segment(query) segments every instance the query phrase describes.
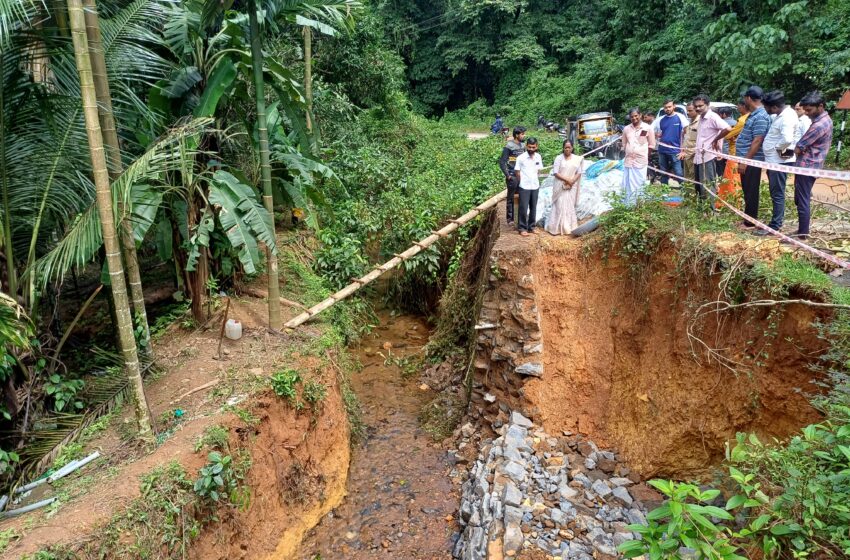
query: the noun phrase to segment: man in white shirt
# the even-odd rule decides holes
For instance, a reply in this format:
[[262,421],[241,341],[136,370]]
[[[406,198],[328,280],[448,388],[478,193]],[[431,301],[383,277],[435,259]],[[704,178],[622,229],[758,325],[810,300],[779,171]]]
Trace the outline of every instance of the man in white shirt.
[[797,115],[799,120],[798,124],[795,138],[795,142],[799,141],[811,125],[811,120],[806,114],[799,102],[793,107]]
[[[799,119],[795,110],[791,107],[786,105],[783,92],[778,90],[767,93],[763,100],[764,108],[771,117],[772,121],[764,140],[763,147],[766,163],[789,165],[795,163],[794,149],[798,138],[796,136]],[[769,189],[772,202],[772,216],[768,226],[775,230],[780,230],[784,222],[785,202],[785,193],[787,181],[787,171],[767,170]],[[761,236],[769,235],[768,231],[758,230],[753,234]]]
[[514,171],[519,181],[519,215],[517,219],[518,232],[523,236],[527,236],[533,232],[536,221],[536,209],[540,184],[539,175],[543,167],[542,159],[538,151],[538,140],[532,136],[526,142],[526,152],[518,156],[515,163]]
[[625,154],[624,160],[623,189],[626,204],[635,205],[642,196],[647,180],[647,168],[649,161],[649,149],[656,149],[655,133],[650,125],[642,122],[640,109],[636,107],[629,111],[629,117],[631,124],[625,127],[622,134],[622,143]]

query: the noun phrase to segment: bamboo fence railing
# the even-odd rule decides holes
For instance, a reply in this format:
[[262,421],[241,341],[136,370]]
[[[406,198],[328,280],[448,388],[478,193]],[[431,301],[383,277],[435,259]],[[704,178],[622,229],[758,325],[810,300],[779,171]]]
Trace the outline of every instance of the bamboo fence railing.
[[409,248],[383,264],[376,266],[372,271],[361,277],[354,280],[347,286],[287,322],[283,327],[290,329],[297,327],[342,300],[348,297],[375,280],[385,273],[429,247],[441,239],[446,237],[462,226],[496,205],[507,197],[507,190],[502,191],[458,218],[450,221],[447,225],[421,240],[415,243]]

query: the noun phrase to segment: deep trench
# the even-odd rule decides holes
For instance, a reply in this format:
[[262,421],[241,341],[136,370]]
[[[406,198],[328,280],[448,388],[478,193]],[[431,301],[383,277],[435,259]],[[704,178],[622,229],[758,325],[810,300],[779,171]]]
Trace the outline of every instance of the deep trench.
[[[710,266],[681,268],[674,246],[666,245],[647,261],[642,281],[635,277],[629,263],[618,257],[585,250],[577,239],[540,237],[523,240],[491,216],[480,230],[466,268],[480,273],[465,274],[467,307],[480,310],[476,327],[475,362],[470,418],[477,419],[478,436],[462,438],[473,443],[494,434],[512,410],[522,411],[553,436],[586,439],[617,451],[620,462],[645,479],[656,476],[684,479],[706,477],[723,459],[726,446],[738,432],[754,432],[766,439],[784,437],[819,418],[808,397],[819,390],[809,364],[822,347],[813,323],[823,317],[803,306],[790,306],[778,315],[763,311],[747,311],[697,323],[692,320],[693,307],[715,296],[720,273]],[[352,351],[364,366],[351,379],[364,409],[368,436],[353,449],[345,500],[306,535],[297,558],[449,558],[458,527],[459,485],[465,467],[456,464],[457,439],[435,444],[419,423],[419,412],[435,395],[415,376],[402,378],[398,360],[420,352],[431,334],[425,321],[417,317],[380,312],[381,325]],[[688,332],[704,339],[741,367],[731,369],[693,349],[695,342]],[[540,375],[517,374],[517,369],[530,363],[542,366]],[[469,445],[465,462],[475,460],[479,448]]]
[[457,509],[458,497],[449,475],[456,468],[445,448],[434,441],[421,427],[418,416],[422,408],[434,395],[430,389],[421,388],[417,376],[405,376],[398,366],[400,360],[420,354],[429,336],[429,325],[421,318],[408,314],[394,315],[385,309],[379,312],[380,325],[357,346],[350,350],[363,366],[352,377],[352,385],[360,401],[367,435],[353,447],[347,487],[348,494],[342,504],[325,517],[304,539],[297,558],[307,560],[318,558],[374,559],[377,554],[391,558],[450,558],[452,532],[456,531],[451,517]]
[[[823,390],[812,367],[826,347],[814,323],[828,320],[828,314],[803,305],[790,305],[777,309],[746,309],[694,319],[694,309],[718,298],[723,271],[717,259],[684,257],[675,243],[666,243],[640,263],[640,270],[613,250],[588,249],[583,241],[544,234],[523,240],[502,223],[489,260],[492,269],[479,322],[479,334],[473,405],[487,424],[506,421],[506,409],[520,409],[553,434],[570,433],[588,436],[601,445],[615,447],[630,466],[646,477],[661,476],[682,479],[705,476],[723,460],[727,442],[734,442],[737,432],[754,432],[767,441],[784,438],[820,418],[809,398]],[[498,397],[493,404],[483,398],[488,392]]]

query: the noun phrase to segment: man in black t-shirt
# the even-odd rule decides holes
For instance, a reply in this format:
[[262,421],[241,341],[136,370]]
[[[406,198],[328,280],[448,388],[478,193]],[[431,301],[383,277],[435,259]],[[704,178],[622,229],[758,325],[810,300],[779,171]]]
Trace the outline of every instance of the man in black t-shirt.
[[523,127],[516,127],[513,131],[513,135],[507,142],[502,152],[499,162],[500,169],[505,177],[507,189],[506,216],[508,224],[513,224],[514,220],[514,195],[518,193],[519,184],[519,180],[515,177],[514,168],[517,157],[525,152],[525,141],[526,129]]

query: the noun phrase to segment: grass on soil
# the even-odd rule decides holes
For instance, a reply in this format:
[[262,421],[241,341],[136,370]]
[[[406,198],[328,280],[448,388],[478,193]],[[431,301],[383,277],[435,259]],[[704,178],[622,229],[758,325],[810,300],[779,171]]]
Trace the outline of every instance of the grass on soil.
[[[29,555],[30,560],[93,558],[181,558],[206,524],[225,515],[228,509],[246,506],[251,496],[240,482],[251,465],[242,449],[233,449],[229,429],[219,421],[206,427],[190,444],[195,453],[208,453],[208,462],[196,473],[175,462],[156,468],[141,478],[140,495],[123,511],[117,512],[97,534],[96,538],[71,545],[51,546]],[[234,355],[230,367],[219,367],[216,386],[175,406],[189,409],[178,415],[170,404],[159,414],[160,446],[196,418],[231,413],[249,429],[260,422],[251,410],[251,396],[274,389],[274,379],[267,376],[269,371],[296,371],[297,382],[290,403],[295,410],[307,409],[311,417],[319,413],[329,390],[320,373],[333,370],[340,385],[354,436],[363,432],[358,403],[348,381],[355,365],[342,348],[372,323],[369,306],[358,299],[341,303],[312,324],[311,335],[299,330],[284,342],[280,352],[248,351],[248,363]],[[54,517],[65,504],[117,476],[123,468],[145,454],[131,446],[127,452],[114,455],[106,454],[82,474],[58,481],[54,486],[59,499],[50,508],[29,516],[23,524],[0,532],[0,552],[25,535],[45,517]],[[323,281],[309,268],[309,251],[297,251],[304,241],[298,232],[282,240],[280,258],[287,275],[286,291],[296,299],[314,303],[331,293]],[[199,331],[165,339],[165,333],[174,333],[186,316],[185,306],[179,305],[166,315],[170,325],[162,321],[154,327],[161,356],[169,345],[186,345],[175,353],[162,376],[147,383],[178,385],[173,391],[184,391],[173,378],[196,361],[200,343],[192,342]],[[103,437],[121,441],[129,438],[127,411],[119,408],[89,425],[78,440],[65,446],[53,465],[54,470],[104,444]],[[292,480],[311,480],[311,495],[321,493],[322,480],[312,480],[308,465],[303,473],[289,473]],[[247,367],[253,363],[264,367]]]

